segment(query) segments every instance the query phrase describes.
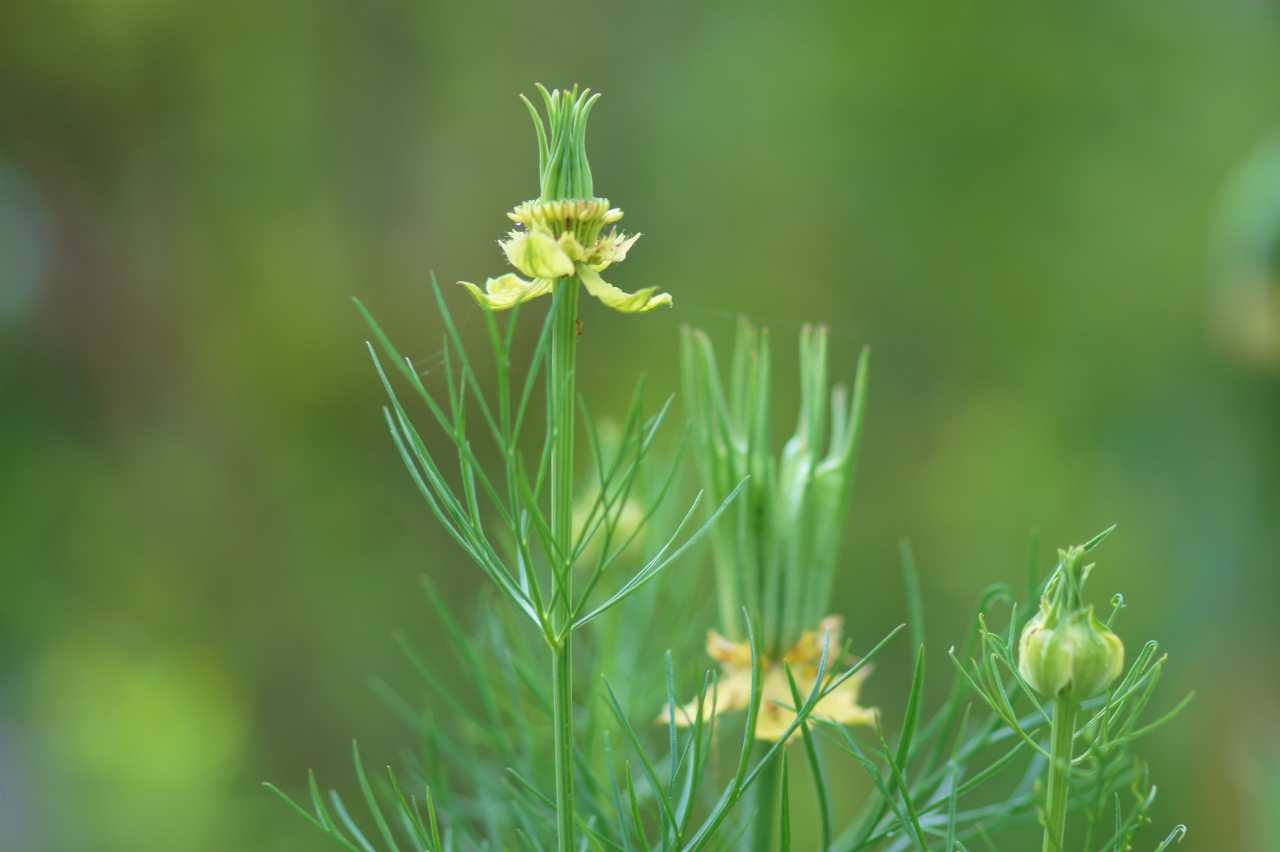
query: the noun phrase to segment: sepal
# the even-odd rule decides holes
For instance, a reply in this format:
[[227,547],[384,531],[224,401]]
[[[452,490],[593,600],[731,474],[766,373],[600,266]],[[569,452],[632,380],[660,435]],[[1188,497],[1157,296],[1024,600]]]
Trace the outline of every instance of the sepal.
[[672,297],[666,293],[657,294],[658,287],[646,288],[634,293],[627,293],[605,282],[594,269],[586,265],[579,265],[578,273],[589,294],[600,300],[605,305],[623,313],[645,313],[663,304],[672,305]]
[[540,230],[528,231],[510,231],[509,238],[500,244],[509,262],[524,274],[536,279],[552,279],[574,275],[575,259],[567,253],[561,243],[549,233]]
[[609,234],[599,239],[596,250],[589,261],[589,265],[596,271],[602,271],[612,263],[624,261],[630,247],[642,236],[638,233],[629,237],[624,234],[620,234],[613,228]]
[[526,301],[551,292],[554,280],[546,278],[536,278],[527,282],[514,274],[508,273],[496,279],[489,278],[483,291],[473,283],[462,281],[457,282],[467,288],[480,306],[491,311],[497,311],[509,309]]

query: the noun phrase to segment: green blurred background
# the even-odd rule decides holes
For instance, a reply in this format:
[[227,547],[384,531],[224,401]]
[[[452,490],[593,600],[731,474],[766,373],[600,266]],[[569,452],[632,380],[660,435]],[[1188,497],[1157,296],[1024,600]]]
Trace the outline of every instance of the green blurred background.
[[[1280,9],[1267,2],[1075,4],[518,4],[19,2],[0,3],[0,850],[304,850],[327,844],[257,785],[269,778],[297,791],[308,767],[345,782],[349,737],[360,736],[371,764],[386,763],[407,735],[364,687],[367,676],[407,677],[388,632],[400,626],[429,648],[437,635],[414,581],[425,570],[466,610],[480,577],[434,524],[389,442],[353,296],[361,297],[405,350],[426,361],[439,349],[440,325],[427,283],[499,274],[506,209],[537,193],[534,134],[516,93],[579,82],[604,92],[588,136],[596,184],[646,236],[610,280],[627,290],[655,284],[674,294],[676,308],[634,318],[585,304],[580,384],[598,412],[621,411],[635,373],[649,371],[651,404],[675,389],[678,327],[698,323],[726,346],[739,311],[775,329],[780,377],[794,370],[794,334],[804,320],[831,324],[837,375],[848,377],[859,345],[874,346],[871,406],[836,607],[863,648],[903,619],[897,539],[913,539],[925,588],[932,670],[941,675],[981,587],[1019,579],[1028,530],[1038,526],[1049,547],[1079,542],[1113,522],[1121,526],[1100,552],[1095,593],[1124,592],[1120,631],[1131,647],[1154,637],[1171,656],[1161,706],[1199,690],[1184,718],[1146,742],[1160,794],[1150,845],[1176,821],[1191,826],[1183,850],[1280,850],[1280,296],[1275,287],[1280,176],[1266,139],[1280,121]],[[902,644],[867,684],[868,703],[899,708],[910,654]],[[480,327],[464,292],[446,291],[471,333]]]

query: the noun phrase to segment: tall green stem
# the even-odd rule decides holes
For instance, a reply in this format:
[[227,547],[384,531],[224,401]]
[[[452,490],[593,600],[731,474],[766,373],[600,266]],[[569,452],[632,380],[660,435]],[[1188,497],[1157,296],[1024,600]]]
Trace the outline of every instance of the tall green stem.
[[558,847],[559,852],[574,852],[574,780],[573,776],[572,659],[570,638],[566,636],[559,648],[553,650],[552,665],[554,717],[556,796]]
[[579,282],[576,277],[561,279],[556,286],[555,316],[552,320],[551,355],[548,370],[549,425],[552,432],[551,474],[551,527],[555,542],[565,556],[563,560],[552,554],[551,560],[556,574],[555,584],[556,606],[552,614],[553,626],[560,637],[558,645],[552,649],[554,733],[558,852],[574,852],[574,812],[572,662],[571,624],[572,598],[572,565],[568,556],[573,548],[573,491],[575,368]]
[[[753,824],[751,832],[750,852],[772,852],[772,837],[778,809],[778,794],[780,771],[782,760],[780,753],[768,764],[762,770],[754,785],[754,807]],[[756,743],[761,753],[766,753],[773,743],[763,741]]]
[[1073,698],[1061,696],[1055,699],[1052,722],[1052,737],[1047,794],[1046,818],[1042,852],[1060,852],[1063,848],[1069,774],[1078,706]]

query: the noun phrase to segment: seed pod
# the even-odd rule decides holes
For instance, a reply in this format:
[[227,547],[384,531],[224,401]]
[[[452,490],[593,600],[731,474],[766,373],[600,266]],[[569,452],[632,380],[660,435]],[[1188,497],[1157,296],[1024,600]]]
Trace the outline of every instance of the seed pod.
[[1049,697],[1070,696],[1078,700],[1090,698],[1106,690],[1123,670],[1124,650],[1121,640],[1095,617],[1093,606],[1083,604],[1082,587],[1093,565],[1083,565],[1084,549],[1075,547],[1061,552],[1059,567],[1046,586],[1037,614],[1024,627],[1019,644],[1019,674],[1038,692]]
[[[1084,700],[1104,692],[1123,670],[1124,650],[1121,640],[1097,620],[1092,606],[1065,613],[1054,619],[1053,609],[1042,604],[1041,611],[1024,627],[1019,646],[1019,672],[1026,681],[1041,694],[1051,697],[1068,694],[1078,700]],[[1057,621],[1056,626],[1050,626],[1050,621]]]

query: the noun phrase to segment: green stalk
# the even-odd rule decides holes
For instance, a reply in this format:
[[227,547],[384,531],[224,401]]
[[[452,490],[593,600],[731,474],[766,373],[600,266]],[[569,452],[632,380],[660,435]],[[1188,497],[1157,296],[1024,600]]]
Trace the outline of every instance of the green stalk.
[[[782,757],[780,753],[762,769],[754,785],[754,824],[751,833],[750,852],[774,852],[771,845],[775,818],[779,807],[777,800]],[[762,740],[758,745],[762,753],[766,753],[773,744]]]
[[555,753],[556,801],[559,852],[574,852],[574,786],[572,758],[573,754],[572,691],[572,659],[570,638],[565,636],[559,648],[554,649],[552,661]]
[[1047,793],[1046,818],[1042,852],[1060,852],[1063,848],[1069,774],[1074,737],[1074,727],[1079,707],[1074,699],[1066,696],[1059,696],[1054,703],[1052,723],[1052,736]]
[[[555,316],[552,320],[551,356],[548,367],[549,424],[552,430],[551,479],[551,530],[561,553],[568,555],[573,549],[573,481],[576,327],[579,281],[575,277],[561,279],[556,286]],[[557,604],[551,618],[560,641],[552,650],[552,692],[554,719],[556,802],[559,852],[574,852],[574,819],[573,730],[571,614],[572,610],[572,564],[556,564]],[[557,563],[559,558],[552,554],[552,562]]]

